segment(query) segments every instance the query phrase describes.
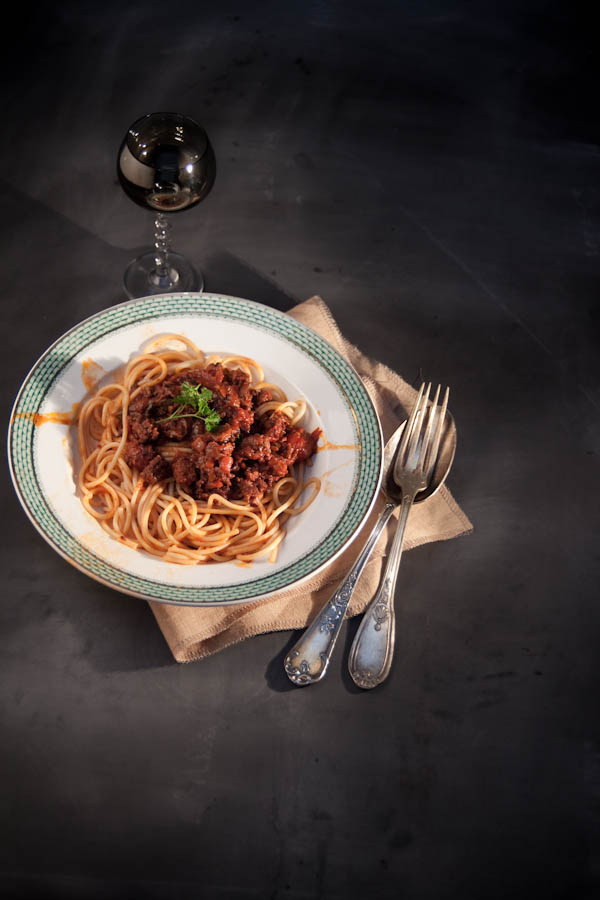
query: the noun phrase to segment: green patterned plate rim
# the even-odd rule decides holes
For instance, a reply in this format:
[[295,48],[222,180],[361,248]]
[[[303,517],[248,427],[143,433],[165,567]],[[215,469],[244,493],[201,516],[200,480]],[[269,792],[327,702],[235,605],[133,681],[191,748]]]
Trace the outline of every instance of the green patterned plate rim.
[[[65,559],[87,575],[114,589],[149,600],[186,606],[229,605],[257,599],[291,589],[300,582],[314,575],[340,554],[353,538],[373,507],[380,485],[383,460],[383,442],[378,415],[357,371],[327,341],[310,328],[284,313],[254,301],[213,293],[179,293],[146,297],[118,304],[93,315],[75,326],[59,338],[45,351],[26,377],[15,400],[8,431],[8,457],[13,483],[24,510],[44,539]],[[35,461],[36,428],[31,416],[42,408],[45,398],[70,363],[96,341],[130,326],[157,320],[181,317],[205,318],[241,323],[274,336],[310,358],[336,387],[340,403],[352,414],[357,444],[357,456],[353,484],[346,503],[334,526],[308,549],[287,565],[270,573],[257,575],[250,571],[247,580],[237,583],[213,585],[168,583],[160,579],[143,577],[115,565],[83,544],[56,512],[39,479]]]

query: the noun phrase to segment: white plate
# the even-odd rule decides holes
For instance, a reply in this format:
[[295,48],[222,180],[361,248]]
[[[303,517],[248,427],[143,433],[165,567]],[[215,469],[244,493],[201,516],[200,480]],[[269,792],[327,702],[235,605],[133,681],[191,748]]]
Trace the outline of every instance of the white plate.
[[[144,298],[113,306],[80,323],[55,342],[41,357],[25,379],[15,402],[8,435],[9,459],[14,485],[25,512],[48,543],[72,564],[90,576],[115,589],[156,601],[192,606],[234,604],[286,590],[319,571],[346,548],[373,506],[380,484],[382,464],[382,439],[378,416],[356,371],[323,338],[291,317],[260,304],[223,295],[186,293]],[[322,488],[315,501],[301,514],[289,520],[276,563],[258,559],[249,568],[230,563],[179,567],[125,546],[109,537],[83,508],[76,492],[77,453],[73,427],[39,418],[49,413],[66,412],[85,397],[90,373],[107,373],[123,365],[148,339],[169,332],[184,333],[204,351],[252,356],[264,367],[266,380],[279,384],[291,399],[304,398],[308,404],[305,428],[322,428],[324,445],[315,456],[310,474],[322,478]]]

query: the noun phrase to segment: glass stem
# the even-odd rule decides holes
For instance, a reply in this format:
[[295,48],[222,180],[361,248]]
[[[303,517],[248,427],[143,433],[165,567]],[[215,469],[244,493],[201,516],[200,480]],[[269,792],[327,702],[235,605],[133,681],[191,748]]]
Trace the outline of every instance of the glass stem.
[[170,249],[170,224],[166,216],[162,213],[158,213],[155,218],[155,237],[154,241],[156,274],[159,280],[169,281],[169,271],[167,255]]

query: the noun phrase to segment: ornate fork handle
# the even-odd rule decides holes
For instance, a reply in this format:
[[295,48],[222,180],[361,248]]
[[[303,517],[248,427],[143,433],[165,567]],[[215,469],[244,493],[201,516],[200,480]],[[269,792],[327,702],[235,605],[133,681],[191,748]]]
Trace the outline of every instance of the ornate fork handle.
[[388,501],[383,509],[375,526],[366,544],[342,583],[312,622],[285,658],[285,670],[291,681],[297,685],[302,686],[320,681],[326,673],[355,585],[363,570],[382,530],[387,523],[397,504]]
[[366,610],[353,642],[349,657],[348,666],[352,678],[359,687],[367,689],[374,688],[387,678],[392,663],[395,639],[394,592],[402,553],[404,533],[415,494],[405,494],[402,499],[400,515],[391,550],[388,556],[382,582],[371,602]]

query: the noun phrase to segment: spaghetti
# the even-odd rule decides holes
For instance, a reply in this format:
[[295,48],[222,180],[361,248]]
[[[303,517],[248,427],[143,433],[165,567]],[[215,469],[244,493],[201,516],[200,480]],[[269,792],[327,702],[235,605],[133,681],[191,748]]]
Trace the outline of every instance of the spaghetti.
[[[306,402],[289,400],[279,386],[265,382],[262,367],[253,359],[241,356],[207,356],[184,335],[170,334],[154,340],[127,364],[121,378],[99,389],[80,409],[78,420],[78,444],[81,461],[78,484],[82,505],[109,535],[129,547],[141,549],[168,562],[187,565],[234,561],[243,566],[263,555],[274,561],[285,534],[285,522],[308,507],[320,490],[320,479],[306,476],[305,466],[315,451],[320,431],[306,432],[300,424],[306,410]],[[308,500],[299,503],[305,488],[311,491]]]

